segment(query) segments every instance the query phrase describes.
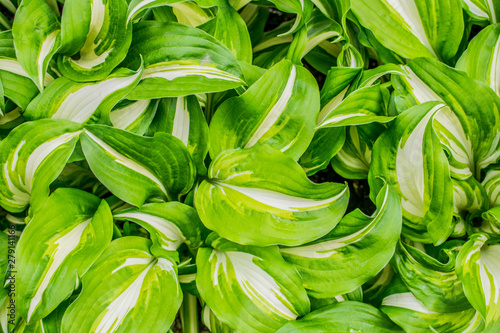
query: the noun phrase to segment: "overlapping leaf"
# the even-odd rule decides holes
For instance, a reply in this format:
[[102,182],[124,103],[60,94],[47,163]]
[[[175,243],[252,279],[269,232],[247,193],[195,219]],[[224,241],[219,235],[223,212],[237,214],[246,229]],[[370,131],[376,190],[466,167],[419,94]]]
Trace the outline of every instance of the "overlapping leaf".
[[279,151],[265,145],[261,145],[251,148],[228,151],[219,155],[212,163],[208,172],[209,179],[202,182],[197,189],[195,200],[195,206],[203,222],[208,228],[217,232],[223,237],[238,243],[262,246],[280,244],[292,246],[306,243],[326,234],[337,225],[346,209],[348,198],[348,189],[346,185],[333,183],[315,184],[308,179],[300,166],[289,157]]
[[266,247],[243,246],[228,241],[213,233],[207,238],[207,243],[212,248],[200,248],[197,256],[198,270],[196,280],[199,292],[208,305],[219,319],[237,331],[248,332],[274,332],[287,322],[305,314],[309,311],[310,305],[299,274],[294,267],[283,260],[276,246]]
[[45,317],[72,293],[79,279],[85,273],[111,240],[112,234],[112,217],[108,205],[97,197],[83,191],[75,189],[59,189],[53,193],[41,208],[37,211],[24,231],[17,247],[18,265],[18,274],[22,277],[30,276],[30,279],[23,278],[18,281],[17,299],[20,313],[26,320],[28,324],[32,323]]

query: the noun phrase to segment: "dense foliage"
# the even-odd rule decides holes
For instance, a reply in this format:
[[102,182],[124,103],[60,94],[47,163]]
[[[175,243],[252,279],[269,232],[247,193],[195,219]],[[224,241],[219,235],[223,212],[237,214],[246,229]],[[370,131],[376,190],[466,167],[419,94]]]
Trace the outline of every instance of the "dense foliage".
[[0,228],[0,269],[3,285],[0,289],[0,327],[3,332],[66,333],[165,333],[171,330],[251,333],[280,332],[500,332],[500,37],[500,0],[479,0],[0,0]]

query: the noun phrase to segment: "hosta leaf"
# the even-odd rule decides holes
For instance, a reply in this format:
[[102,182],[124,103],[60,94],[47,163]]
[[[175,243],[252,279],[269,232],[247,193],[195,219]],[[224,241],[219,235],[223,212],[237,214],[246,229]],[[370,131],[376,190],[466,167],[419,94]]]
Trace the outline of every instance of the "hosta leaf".
[[45,79],[46,71],[50,60],[60,46],[60,24],[56,15],[48,5],[45,0],[23,0],[16,13],[12,30],[15,46],[17,58],[23,68],[37,86],[40,91],[43,91],[44,86],[49,83]]
[[136,86],[140,79],[142,71],[142,68],[136,72],[125,69],[119,69],[102,81],[87,83],[77,83],[65,77],[58,78],[41,94],[36,97],[30,104],[23,115],[29,120],[44,118],[66,119],[76,122],[83,123],[88,121],[109,123],[109,113],[115,104],[121,100]]
[[205,158],[208,152],[209,141],[208,140],[208,125],[196,95],[182,97],[161,99],[158,106],[158,110],[150,128],[150,133],[163,132],[171,134],[181,140],[191,154],[196,165],[199,173],[207,172],[204,163]]
[[[390,319],[401,327],[407,332],[412,333],[442,332],[457,333],[479,333],[484,331],[484,323],[478,312],[472,308],[458,312],[449,312],[447,313],[435,312],[428,309],[410,292],[406,289],[400,280],[398,280],[399,287],[394,290],[389,291],[387,295],[383,300],[380,308]],[[393,288],[394,280],[393,283],[389,288]]]
[[[301,157],[299,161],[308,175],[313,174],[327,167],[332,157],[337,154],[344,144],[346,138],[345,129],[341,127],[335,128],[327,128],[316,129],[313,138],[306,151]],[[332,67],[328,72],[322,89],[320,94],[321,102],[321,110],[316,121],[321,121],[333,110],[340,105],[352,83],[362,70],[358,68]]]
[[303,244],[326,234],[339,222],[347,206],[349,193],[346,185],[334,183],[315,184],[308,179],[300,166],[289,157],[276,150],[265,145],[260,145],[252,148],[228,151],[219,155],[210,165],[208,173],[209,179],[202,182],[197,189],[195,200],[195,206],[202,221],[208,228],[217,232],[223,237],[238,243],[262,246],[280,244],[291,246]]
[[181,2],[184,0],[133,0],[129,1],[127,17],[127,24],[142,12],[150,8],[152,8],[165,5],[169,5],[177,2]]
[[[208,22],[215,16],[213,12],[209,9],[203,8],[198,4],[202,2],[198,1],[186,1],[174,3],[170,5],[172,8],[172,12],[176,20],[168,20],[172,21],[187,25],[191,27],[196,27]],[[156,13],[161,8],[153,8],[154,12]],[[212,1],[209,6],[213,5]],[[161,22],[167,22],[166,20]]]
[[376,177],[383,177],[390,184],[394,186],[402,200],[403,216],[403,235],[413,240],[427,243],[432,242],[437,245],[443,243],[453,231],[454,227],[452,216],[453,212],[453,191],[448,162],[433,126],[433,119],[445,105],[434,102],[429,102],[411,108],[397,117],[392,126],[380,136],[373,148],[372,160],[369,177],[370,188],[376,194],[381,182]]
[[180,140],[166,133],[158,133],[152,138],[139,136],[126,131],[100,125],[88,125],[81,137],[83,151],[91,169],[101,183],[120,199],[140,208],[147,199],[159,201],[177,200],[179,196],[187,193],[193,185],[196,171],[189,153]]
[[200,248],[197,257],[198,270],[196,281],[200,294],[220,320],[239,332],[274,332],[287,322],[305,314],[309,311],[310,305],[300,277],[295,268],[283,260],[276,246],[266,247],[243,246],[228,241],[213,233],[206,241],[212,248]]
[[168,258],[156,258],[150,254],[149,249],[151,242],[143,238],[130,236],[115,240],[111,243],[83,277],[82,281],[83,289],[76,301],[72,303],[64,315],[61,332],[66,333],[109,332],[135,332],[139,333],[154,332],[166,332],[174,320],[176,314],[182,302],[182,294],[177,276],[177,267],[174,261]]
[[[214,38],[203,31],[173,22],[161,23],[146,21],[134,25],[134,37],[128,55],[123,64],[128,67],[138,68],[143,57],[145,67],[141,82],[126,98],[131,99],[146,99],[181,96],[200,93],[223,91],[241,86],[244,84],[240,67],[236,59],[227,48]],[[198,46],[194,49],[192,45]]]
[[401,206],[396,191],[386,184],[377,197],[377,211],[371,216],[367,216],[359,210],[347,214],[335,228],[324,237],[314,242],[297,247],[287,248],[282,248],[281,251],[286,261],[293,263],[297,268],[304,281],[304,285],[309,294],[316,298],[334,297],[341,294],[351,292],[378,274],[387,264],[394,253],[396,244],[401,230]]
[[16,253],[18,257],[18,272],[20,276],[31,277],[18,280],[18,290],[19,314],[26,319],[28,324],[44,318],[72,293],[79,278],[85,273],[111,240],[112,234],[112,215],[106,202],[91,194],[77,189],[59,189],[54,192],[40,209],[36,212],[28,225],[24,230],[18,244]]
[[465,294],[470,302],[481,315],[484,319],[486,323],[486,328],[485,332],[496,332],[500,327],[500,306],[499,302],[500,288],[500,265],[498,259],[500,252],[500,244],[495,244],[487,243],[489,237],[484,234],[478,233],[470,236],[469,240],[463,246],[457,258],[457,273],[463,284]]
[[500,58],[499,54],[500,50],[500,24],[495,24],[487,27],[480,32],[477,36],[473,38],[468,46],[468,48],[462,55],[457,63],[456,68],[464,71],[472,78],[480,81],[488,85],[500,96],[500,75],[498,74],[500,71]]
[[[446,62],[450,61],[456,54],[462,37],[464,26],[462,15],[461,0],[351,0],[352,10],[364,27],[371,30],[382,45],[404,57],[411,59],[422,56],[434,56]],[[448,22],[442,25],[441,22]]]
[[220,41],[231,50],[237,60],[246,62],[252,64],[252,47],[249,33],[244,21],[237,11],[232,7],[230,5],[228,0],[216,0],[215,2],[219,9],[215,21],[213,35],[216,39]]
[[466,180],[458,180],[452,179],[453,183],[454,211],[454,217],[460,222],[456,225],[453,237],[459,237],[465,235],[466,231],[466,221],[471,216],[486,210],[488,209],[488,197],[486,192],[482,185],[472,177],[470,177]]
[[497,236],[500,232],[500,206],[496,206],[484,212],[482,215],[483,220],[485,220],[489,222],[489,228],[491,233],[492,231],[493,235],[493,236]]
[[308,294],[311,304],[311,311],[315,311],[315,310],[329,306],[336,303],[348,301],[355,301],[362,302],[363,298],[363,294],[362,287],[359,287],[353,291],[349,293],[344,294],[329,298],[315,298]]
[[48,196],[50,184],[60,173],[72,153],[81,131],[81,125],[63,120],[40,120],[22,124],[12,131],[0,144],[0,168],[1,172],[0,181],[0,202],[3,208],[11,212],[21,212],[31,203],[35,210]]
[[495,206],[500,205],[500,168],[497,166],[493,166],[486,170],[485,176],[481,184],[484,188],[487,194],[489,201],[489,206],[490,208]]
[[391,282],[395,274],[393,268],[388,263],[379,274],[367,282],[362,286],[363,298],[363,302],[367,303],[379,308],[382,301],[382,298],[387,288]]
[[[36,85],[31,79],[29,74],[24,69],[18,61],[16,57],[16,52],[14,48],[13,37],[11,31],[0,32],[0,80],[2,84],[4,92],[4,96],[10,99],[24,110],[32,99],[39,93],[39,91]],[[50,83],[53,79],[49,74],[45,74],[45,82],[46,84]],[[0,113],[1,114],[6,110],[1,110]]]
[[232,329],[227,325],[223,323],[218,319],[210,308],[209,306],[204,306],[202,310],[201,318],[204,325],[209,329],[211,333],[234,333],[234,330]]
[[312,175],[319,171],[327,168],[330,161],[343,147],[346,139],[346,129],[342,127],[336,127],[334,128],[325,128],[319,129],[315,132],[314,136],[305,153],[300,157],[299,162],[308,176]]
[[[314,134],[314,128],[319,109],[319,92],[313,76],[304,68],[293,64],[289,60],[284,60],[269,70],[241,96],[229,99],[219,106],[210,124],[210,154],[213,159],[221,152],[233,148],[248,148],[260,143],[267,144],[281,151],[295,159],[299,158],[307,148]],[[309,106],[305,109],[303,105]]]
[[332,159],[331,164],[336,173],[347,179],[367,179],[372,157],[373,144],[378,137],[385,129],[381,124],[376,123],[372,123],[361,126],[351,126],[346,129],[346,137],[344,145]]
[[416,248],[399,241],[394,258],[394,265],[402,280],[408,288],[418,300],[424,304],[427,309],[437,312],[457,312],[465,310],[471,307],[463,291],[463,286],[455,271],[455,258],[459,249],[447,249],[446,253],[448,257],[448,261],[443,263]]
[[195,209],[182,203],[173,202],[167,203],[153,203],[144,205],[141,209],[132,208],[121,210],[114,214],[114,220],[126,220],[134,222],[140,225],[149,231],[153,242],[153,246],[162,248],[168,251],[176,251],[181,244],[186,243],[190,249],[196,250],[202,243],[202,234],[205,229],[198,216]]
[[131,25],[127,24],[127,0],[68,0],[70,7],[64,9],[62,17],[62,33],[63,45],[67,45],[67,54],[58,55],[57,62],[58,68],[63,75],[73,80],[82,82],[104,80],[126,56],[132,39],[132,30]]
[[402,99],[412,99],[420,103],[431,101],[444,101],[450,108],[439,112],[435,119],[435,127],[441,141],[447,153],[453,177],[459,179],[466,179],[472,174],[479,180],[480,171],[489,165],[495,163],[500,156],[500,98],[490,89],[485,85],[471,79],[464,73],[453,69],[435,60],[420,58],[409,63],[407,68],[408,76],[404,78],[405,82],[398,93]]
[[485,20],[488,21],[488,20],[493,24],[499,22],[500,18],[500,5],[496,1],[484,0],[462,0],[464,8],[470,16],[474,19],[481,21]]
[[149,100],[129,101],[127,100],[120,103],[112,110],[109,116],[113,127],[129,131],[130,132],[142,135],[146,133],[154,118],[157,112],[158,104],[158,100]]
[[12,103],[8,103],[8,107],[4,116],[0,116],[0,139],[4,139],[10,131],[19,125],[24,122],[24,118],[20,115],[21,110],[20,107],[15,107]]
[[385,123],[391,121],[394,117],[385,115],[386,107],[386,103],[383,90],[380,85],[375,85],[362,88],[355,91],[349,95],[335,108],[327,114],[323,114],[318,121],[318,128],[346,126],[367,124],[374,122]]
[[385,315],[373,306],[359,302],[353,301],[347,301],[331,305],[312,312],[297,320],[288,323],[275,333],[310,333],[349,332],[378,332],[382,333],[395,332],[403,332],[400,328],[389,320]]

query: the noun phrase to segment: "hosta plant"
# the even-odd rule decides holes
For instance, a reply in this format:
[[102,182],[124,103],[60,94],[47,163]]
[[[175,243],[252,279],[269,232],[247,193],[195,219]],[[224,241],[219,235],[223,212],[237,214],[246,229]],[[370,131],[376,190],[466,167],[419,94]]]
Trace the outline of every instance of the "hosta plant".
[[167,333],[416,332],[497,333],[500,325],[500,0],[0,0],[0,330],[4,333]]

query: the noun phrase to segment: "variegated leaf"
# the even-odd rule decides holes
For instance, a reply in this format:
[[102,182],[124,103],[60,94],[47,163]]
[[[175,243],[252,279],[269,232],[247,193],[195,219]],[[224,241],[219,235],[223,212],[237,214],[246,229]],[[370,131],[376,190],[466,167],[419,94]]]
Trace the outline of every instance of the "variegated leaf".
[[93,122],[110,123],[110,110],[131,91],[137,84],[141,78],[142,68],[135,72],[123,68],[116,71],[102,81],[87,83],[77,83],[65,77],[58,78],[41,94],[34,99],[23,114],[28,120],[33,120],[44,118],[65,119],[80,123]]
[[[123,65],[133,68],[139,67],[143,58],[145,66],[144,72],[140,84],[126,97],[130,99],[146,99],[181,96],[200,93],[223,91],[244,85],[241,70],[236,59],[227,48],[214,38],[203,31],[173,22],[163,23],[147,21],[134,25],[134,35],[131,47]],[[197,47],[193,48],[194,43]]]
[[[210,154],[213,159],[223,151],[234,148],[248,148],[258,144],[266,144],[281,151],[297,160],[304,153],[313,137],[316,120],[319,109],[319,91],[313,77],[305,68],[292,64],[289,60],[284,60],[269,70],[241,96],[229,99],[220,105],[210,124]],[[309,106],[305,109],[303,105]]]
[[260,145],[252,148],[228,151],[219,155],[210,165],[208,173],[209,179],[202,182],[196,191],[195,206],[202,221],[208,228],[217,232],[223,237],[238,243],[261,246],[280,244],[291,246],[300,245],[318,238],[326,234],[337,225],[346,209],[349,193],[346,185],[334,183],[315,184],[308,179],[300,166],[291,158],[277,150],[265,145]]
[[173,259],[152,256],[149,251],[151,244],[149,240],[139,237],[130,236],[114,240],[105,250],[99,258],[82,278],[83,289],[76,301],[72,303],[63,316],[61,333],[113,332],[134,332],[138,333],[159,332],[165,332],[169,329],[182,302],[182,294],[177,276],[177,267]]
[[60,173],[72,153],[81,131],[81,125],[64,120],[41,120],[22,124],[10,132],[6,139],[0,143],[0,205],[10,212],[22,212],[30,203],[35,210],[49,196],[49,185]]
[[60,54],[57,59],[58,70],[66,77],[81,82],[104,80],[126,56],[132,39],[132,29],[131,24],[127,24],[127,0],[66,0],[64,12],[63,10],[61,31],[64,54]]
[[470,236],[469,240],[463,246],[457,258],[457,273],[463,284],[465,294],[470,302],[485,320],[486,326],[485,332],[496,332],[500,327],[500,263],[498,259],[500,255],[500,244],[489,242],[489,238],[486,234],[478,233]]
[[368,281],[362,286],[363,298],[363,302],[367,303],[379,308],[382,301],[382,299],[387,288],[390,284],[395,274],[394,270],[390,264],[388,264],[373,278]]
[[388,185],[384,185],[377,197],[377,211],[371,216],[367,216],[359,210],[347,214],[335,228],[323,238],[298,247],[280,248],[285,260],[295,265],[304,281],[304,285],[309,295],[318,298],[334,297],[341,294],[351,292],[378,274],[388,263],[394,253],[397,241],[401,231],[401,207],[399,198],[395,190]]
[[500,97],[500,25],[499,23],[491,25],[482,30],[478,35],[473,38],[468,46],[468,48],[462,55],[457,63],[456,68],[465,71],[469,77],[489,85]]
[[463,311],[442,313],[429,310],[409,291],[406,288],[400,279],[396,276],[388,290],[387,295],[383,300],[380,308],[390,319],[401,327],[407,332],[416,333],[438,332],[461,333],[481,333],[484,329],[484,322],[479,314],[473,307]]
[[[309,176],[327,167],[332,157],[337,154],[344,144],[346,137],[345,128],[340,127],[338,128],[327,128],[317,129],[309,146],[299,161],[299,162]],[[361,68],[332,67],[328,72],[322,89],[320,93],[321,103],[321,109],[317,119],[320,120],[326,116],[340,104],[346,95],[347,91],[361,71]]]
[[196,95],[182,97],[161,99],[158,106],[158,110],[150,128],[149,133],[164,132],[171,134],[176,137],[184,143],[193,157],[195,163],[199,174],[205,174],[206,172],[204,161],[207,155],[209,143],[208,138],[208,125]]
[[[45,0],[23,0],[16,13],[14,24],[12,30],[17,58],[20,64],[41,92],[48,83],[46,79],[46,73],[49,62],[60,46],[60,24],[57,17]],[[33,28],[32,22],[36,22],[36,29]]]
[[469,15],[472,18],[481,22],[488,21],[492,24],[498,23],[500,19],[500,5],[497,1],[493,0],[462,0],[463,7]]
[[[39,92],[36,84],[32,81],[30,76],[24,69],[18,61],[16,57],[16,53],[13,40],[12,31],[4,31],[0,33],[0,80],[2,84],[4,92],[4,96],[10,99],[24,110],[31,101]],[[50,83],[53,79],[49,74],[46,74],[44,80],[46,84]],[[4,112],[6,110],[1,110],[0,114]]]
[[109,116],[113,127],[129,131],[143,136],[148,130],[156,114],[158,106],[158,100],[144,100],[134,101],[124,100],[114,107]]
[[283,260],[276,246],[266,247],[243,246],[228,241],[213,233],[208,238],[206,242],[210,247],[200,247],[197,257],[198,271],[196,278],[196,282],[201,296],[219,319],[237,331],[242,332],[254,333],[274,332],[287,322],[309,313],[310,305],[299,274],[294,267]]
[[500,205],[500,169],[498,165],[494,165],[486,170],[485,176],[481,183],[485,190],[487,194],[489,201],[489,207],[491,208],[495,206]]
[[211,333],[233,333],[236,332],[227,325],[221,322],[215,315],[209,306],[205,305],[202,310],[201,317],[201,319],[204,325],[209,329]]
[[106,202],[86,192],[75,189],[58,189],[49,198],[40,209],[36,211],[30,222],[23,232],[19,241],[16,253],[18,257],[18,276],[29,277],[18,280],[17,300],[20,314],[30,324],[45,317],[50,313],[71,294],[78,284],[78,279],[85,273],[111,240],[112,234],[112,215]]
[[373,144],[378,137],[386,128],[380,124],[376,123],[372,123],[360,126],[351,126],[346,128],[346,138],[343,146],[335,156],[331,160],[331,164],[336,173],[347,179],[367,179],[371,164]]
[[275,333],[319,333],[342,332],[378,332],[383,333],[402,332],[401,328],[396,325],[392,322],[379,310],[370,305],[354,301],[347,301],[331,305],[312,312],[301,318],[285,325]]
[[468,230],[472,227],[468,221],[472,217],[488,209],[488,197],[486,192],[482,185],[473,177],[470,177],[465,180],[460,180],[452,179],[453,185],[454,209],[454,217],[457,223],[454,232],[452,233],[452,237],[462,237],[471,230]]
[[115,220],[126,220],[134,222],[140,225],[149,231],[154,246],[167,251],[176,251],[184,242],[193,252],[203,243],[202,239],[206,230],[199,218],[194,208],[181,203],[173,202],[167,203],[154,203],[143,205],[141,209],[132,208],[121,210],[117,212],[113,216]]
[[453,178],[465,179],[473,175],[479,181],[481,170],[492,164],[496,163],[500,156],[500,99],[490,88],[471,79],[464,73],[453,69],[435,60],[421,58],[410,62],[406,68],[408,75],[404,77],[400,76],[393,78],[396,86],[396,98],[411,105],[431,101],[441,101],[450,106],[437,114],[434,121],[434,126],[447,154]]
[[145,11],[148,9],[160,6],[168,5],[179,2],[183,2],[185,0],[133,0],[129,2],[127,14],[127,25],[131,21],[135,19],[140,13]]
[[[382,45],[404,57],[411,59],[422,56],[432,56],[446,62],[450,61],[458,51],[464,28],[461,0],[351,0],[352,5],[351,9],[364,27],[371,30]],[[448,22],[442,25],[441,22]]]
[[455,259],[460,249],[460,244],[452,243],[453,248],[444,248],[445,253],[446,262],[442,262],[431,256],[410,245],[400,241],[398,244],[394,258],[394,266],[400,277],[407,287],[419,301],[423,303],[427,309],[437,312],[457,312],[465,310],[471,307],[463,291],[463,286],[455,271]]
[[122,130],[100,125],[87,125],[81,137],[83,152],[91,169],[101,183],[105,186],[115,195],[124,201],[138,207],[142,206],[146,200],[159,201],[176,200],[190,190],[194,182],[196,169],[189,153],[181,141],[171,135],[164,133],[158,133],[153,137],[144,137]]
[[452,219],[453,211],[453,185],[451,180],[448,162],[433,126],[433,119],[446,105],[434,102],[429,102],[411,108],[397,117],[392,126],[380,136],[373,148],[372,160],[369,176],[370,189],[376,193],[378,188],[382,185],[378,177],[382,177],[395,188],[402,200],[403,216],[403,235],[416,241],[438,245],[444,242],[452,232],[455,226]]
[[325,110],[322,111],[318,120],[318,124],[317,128],[321,128],[347,126],[353,126],[366,124],[374,122],[386,123],[394,119],[394,116],[386,116],[387,102],[386,97],[388,97],[388,93],[384,91],[380,85],[375,85],[361,88],[351,93],[337,106],[328,113],[324,113]]

